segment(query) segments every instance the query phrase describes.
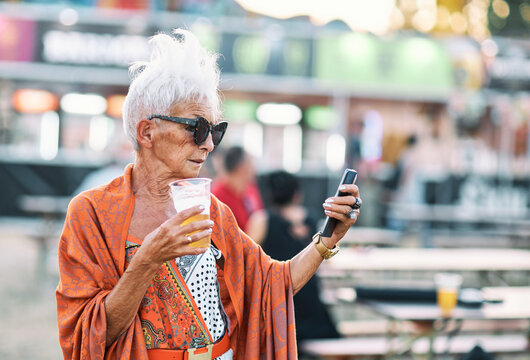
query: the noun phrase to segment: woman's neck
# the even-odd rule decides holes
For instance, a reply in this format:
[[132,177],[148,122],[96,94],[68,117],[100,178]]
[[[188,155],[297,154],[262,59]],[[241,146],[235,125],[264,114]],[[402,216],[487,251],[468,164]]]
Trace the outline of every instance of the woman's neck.
[[141,156],[137,156],[132,173],[132,187],[135,197],[145,197],[156,202],[165,203],[170,199],[168,184],[175,179],[172,178],[169,173],[162,170],[157,166],[148,161],[144,160]]

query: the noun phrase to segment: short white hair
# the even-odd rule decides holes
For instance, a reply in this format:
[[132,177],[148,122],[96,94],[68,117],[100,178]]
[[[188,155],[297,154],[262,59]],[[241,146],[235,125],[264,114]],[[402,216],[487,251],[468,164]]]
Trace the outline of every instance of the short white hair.
[[220,100],[218,91],[220,72],[217,63],[218,55],[207,51],[201,45],[198,40],[191,32],[181,29],[175,29],[172,36],[165,34],[157,34],[148,41],[152,48],[150,61],[139,61],[132,64],[129,69],[129,73],[132,79],[123,107],[123,119],[124,131],[136,150],[139,149],[136,128],[139,121],[153,114],[166,114],[174,103],[205,102],[215,119],[220,116]]

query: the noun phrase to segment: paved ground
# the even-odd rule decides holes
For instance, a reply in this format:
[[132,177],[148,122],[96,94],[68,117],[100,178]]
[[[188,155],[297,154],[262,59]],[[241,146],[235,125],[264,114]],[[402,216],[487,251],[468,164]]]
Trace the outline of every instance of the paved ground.
[[54,292],[58,279],[54,267],[57,260],[53,258],[54,250],[49,251],[51,256],[46,267],[46,274],[38,274],[36,270],[38,255],[38,246],[35,240],[21,235],[20,231],[14,231],[12,226],[0,225],[0,355],[0,359],[21,360],[31,359],[33,360],[62,359],[62,354],[58,342],[56,319],[55,297]]
[[[58,342],[58,334],[56,321],[55,290],[58,281],[56,251],[54,247],[56,239],[50,240],[47,260],[39,268],[39,249],[38,242],[28,234],[38,234],[43,233],[38,223],[14,223],[8,220],[0,219],[0,360],[49,360],[62,359],[62,354]],[[497,357],[498,360],[526,360],[530,358],[529,354]]]

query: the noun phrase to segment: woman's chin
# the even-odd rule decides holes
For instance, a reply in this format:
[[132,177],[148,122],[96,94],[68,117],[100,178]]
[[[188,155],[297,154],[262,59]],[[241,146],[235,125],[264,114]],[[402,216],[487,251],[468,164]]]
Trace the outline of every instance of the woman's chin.
[[199,174],[201,167],[200,165],[199,167],[195,167],[189,168],[191,167],[187,167],[184,169],[179,170],[181,171],[176,172],[180,178],[196,178]]

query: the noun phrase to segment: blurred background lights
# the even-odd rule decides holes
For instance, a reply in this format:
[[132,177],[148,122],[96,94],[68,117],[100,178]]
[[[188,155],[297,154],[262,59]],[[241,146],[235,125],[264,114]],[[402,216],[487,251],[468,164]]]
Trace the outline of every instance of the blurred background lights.
[[333,171],[337,171],[342,169],[344,165],[345,156],[346,150],[346,140],[342,135],[338,134],[331,134],[328,138],[326,145],[326,164],[329,169]]
[[34,89],[18,89],[13,94],[12,99],[12,103],[15,110],[21,113],[43,113],[49,111],[53,111],[57,109],[59,104],[57,96],[49,91]]
[[460,12],[456,12],[450,15],[449,22],[450,26],[453,31],[458,34],[464,34],[466,31],[468,26],[466,17],[461,13]]
[[450,12],[449,11],[445,6],[441,5],[437,7],[437,11],[436,15],[437,17],[436,24],[437,28],[443,31],[443,30],[447,30],[449,27]]
[[381,116],[377,111],[371,110],[364,115],[364,127],[361,135],[362,139],[362,144],[361,153],[364,160],[368,162],[376,161],[380,159],[382,154],[383,123]]
[[51,160],[55,158],[58,154],[59,142],[59,117],[57,112],[52,111],[48,111],[43,114],[41,120],[40,143],[40,153],[41,157],[45,160]]
[[488,56],[489,57],[494,57],[497,55],[498,51],[498,47],[496,43],[491,39],[485,39],[481,44],[481,49],[484,55]]
[[283,166],[285,170],[294,173],[298,172],[301,168],[302,164],[302,128],[298,125],[293,125],[284,127],[283,136]]
[[418,30],[422,32],[427,32],[433,29],[436,24],[437,20],[437,13],[436,0],[418,0],[417,3],[418,11],[413,15],[412,19],[412,23],[414,27]]
[[524,3],[523,1],[523,3],[519,5],[520,12],[523,19],[525,21],[529,23],[530,23],[530,4],[528,3]]
[[244,149],[256,158],[261,158],[263,155],[263,127],[261,124],[254,122],[245,125],[244,129],[243,144]]
[[[351,28],[355,33],[370,32],[377,35],[383,35],[398,30],[414,30],[426,33],[444,33],[461,35],[467,34],[478,40],[483,40],[490,35],[488,27],[488,7],[495,14],[493,22],[497,21],[497,27],[502,27],[505,23],[498,23],[510,16],[510,7],[508,2],[504,0],[469,0],[465,1],[449,0],[444,1],[430,0],[381,0],[368,2],[360,0],[328,0],[325,7],[318,1],[293,0],[289,1],[273,0],[269,1],[249,0],[235,0],[248,11],[282,19],[306,16],[316,25],[323,26],[334,21],[341,21]],[[523,1],[519,8],[522,17],[525,21],[530,22],[530,5]]]
[[492,5],[493,10],[498,17],[503,18],[503,19],[508,17],[510,13],[510,9],[508,4],[506,1],[502,0],[493,0]]
[[74,25],[78,22],[79,16],[77,11],[71,8],[67,8],[63,10],[62,10],[59,15],[59,19],[60,23],[66,26],[70,26]]
[[413,16],[412,21],[416,29],[422,32],[427,32],[434,28],[436,24],[436,9],[432,10],[420,10]]
[[111,136],[114,132],[114,120],[110,118],[105,116],[100,115],[92,117],[90,121],[89,134],[89,145],[92,150],[97,151],[103,151],[106,147]]
[[406,13],[410,13],[415,11],[417,8],[417,1],[415,0],[403,0],[399,1],[399,3],[400,8]]
[[125,95],[119,94],[114,94],[116,95],[111,95],[106,98],[107,106],[106,110],[106,114],[111,117],[117,118],[121,118],[122,116],[122,112],[123,104],[125,100]]
[[399,8],[395,7],[392,11],[390,15],[390,28],[394,30],[395,30],[399,29],[403,27],[405,23],[405,18],[402,12]]
[[236,0],[242,7],[249,11],[258,13],[277,18],[284,19],[299,16],[309,16],[312,22],[317,25],[323,25],[331,21],[338,19],[344,21],[352,30],[364,32],[368,31],[379,34],[385,33],[389,28],[391,15],[393,11],[396,1],[394,0],[381,0],[375,1],[353,0],[346,1],[342,0],[328,0],[324,7],[320,1],[294,0],[287,1],[281,0],[271,0],[267,1],[257,0]]
[[334,109],[328,106],[314,105],[306,109],[305,114],[305,121],[307,125],[311,128],[318,130],[327,130],[332,128],[338,121],[338,115]]
[[62,110],[66,112],[71,113],[90,115],[99,115],[104,113],[107,107],[107,103],[105,98],[99,95],[95,94],[68,93],[62,97],[60,103]]
[[293,104],[283,103],[282,104],[276,103],[265,103],[258,106],[256,114],[259,121],[265,124],[272,125],[293,125],[299,123],[302,117],[302,113],[301,109],[297,106]]

